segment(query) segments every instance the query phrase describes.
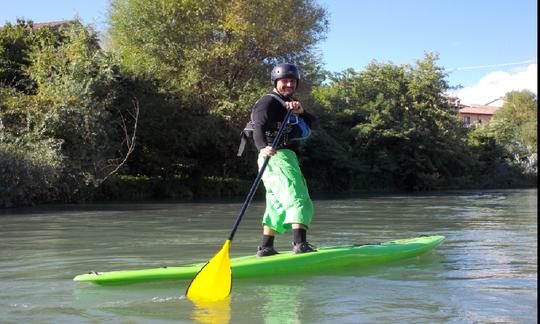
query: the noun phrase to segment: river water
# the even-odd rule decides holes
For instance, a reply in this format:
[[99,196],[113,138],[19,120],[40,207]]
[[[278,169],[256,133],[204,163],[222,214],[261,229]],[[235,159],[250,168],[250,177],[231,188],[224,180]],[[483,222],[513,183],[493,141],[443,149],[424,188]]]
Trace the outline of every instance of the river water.
[[[406,195],[371,195],[349,198],[315,200],[316,215],[308,235],[309,242],[319,246],[375,242],[433,234],[446,235],[446,241],[436,249],[416,258],[382,266],[347,270],[325,274],[234,280],[231,298],[215,305],[195,305],[183,296],[187,282],[159,282],[109,287],[71,281],[75,275],[92,271],[104,271],[172,266],[209,260],[221,248],[241,207],[241,202],[207,203],[162,203],[47,206],[28,209],[6,210],[0,212],[0,323],[364,323],[537,323],[537,190],[506,190],[502,191],[476,191]],[[260,239],[260,216],[264,208],[263,201],[254,201],[241,224],[231,248],[231,257],[254,253]],[[290,250],[291,233],[276,238],[277,250]]]

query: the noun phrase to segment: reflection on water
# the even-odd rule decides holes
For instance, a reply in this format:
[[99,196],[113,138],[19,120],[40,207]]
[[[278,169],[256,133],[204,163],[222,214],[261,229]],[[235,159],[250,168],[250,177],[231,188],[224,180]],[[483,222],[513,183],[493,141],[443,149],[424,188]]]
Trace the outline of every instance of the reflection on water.
[[200,323],[209,324],[228,324],[231,318],[230,297],[225,299],[225,300],[214,302],[190,301],[194,304],[193,311],[191,318],[192,319]]
[[271,285],[264,287],[261,293],[264,294],[265,300],[263,304],[262,310],[265,324],[297,324],[301,323],[300,316],[302,309],[302,294],[305,289],[302,285],[296,285],[293,283],[290,285]]
[[[75,275],[92,271],[152,268],[208,261],[227,236],[240,208],[241,202],[221,203],[100,205],[43,207],[0,212],[0,312],[3,323],[67,323],[90,322],[135,323],[279,323],[486,323],[493,322],[516,323],[537,323],[537,190],[507,190],[405,195],[364,196],[359,198],[315,200],[316,213],[310,231],[310,241],[319,246],[378,242],[427,234],[440,234],[448,238],[440,247],[420,257],[382,266],[340,271],[316,275],[301,275],[234,280],[231,298],[222,304],[194,304],[182,296],[189,281],[157,282],[124,286],[103,287],[71,281]],[[231,257],[254,254],[260,239],[260,221],[265,203],[255,201],[247,212],[231,247]],[[289,250],[292,237],[289,233],[276,238],[277,250]]]
[[[251,309],[255,312],[268,324],[297,324],[302,323],[300,315],[303,307],[302,297],[305,287],[299,282],[294,282],[294,275],[290,278],[283,283],[279,283],[284,278],[265,278],[268,284],[258,283],[255,288],[257,291],[250,295],[260,304]],[[210,324],[225,324],[230,322],[231,318],[231,295],[227,299],[217,302],[207,302],[190,300],[194,306],[191,318],[199,323]],[[244,287],[239,287],[238,290],[242,291]]]

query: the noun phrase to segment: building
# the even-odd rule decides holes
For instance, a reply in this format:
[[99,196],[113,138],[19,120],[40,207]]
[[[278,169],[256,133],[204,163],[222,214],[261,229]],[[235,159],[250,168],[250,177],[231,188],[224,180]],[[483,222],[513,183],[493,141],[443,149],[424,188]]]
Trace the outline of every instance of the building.
[[493,106],[477,105],[473,105],[459,109],[459,115],[461,119],[465,125],[476,126],[485,123],[489,122],[490,120],[500,107]]
[[483,105],[469,105],[471,106],[461,105],[458,113],[461,119],[465,125],[472,126],[478,126],[485,123],[489,122],[493,116],[501,107],[504,102],[504,98],[502,97],[491,101]]

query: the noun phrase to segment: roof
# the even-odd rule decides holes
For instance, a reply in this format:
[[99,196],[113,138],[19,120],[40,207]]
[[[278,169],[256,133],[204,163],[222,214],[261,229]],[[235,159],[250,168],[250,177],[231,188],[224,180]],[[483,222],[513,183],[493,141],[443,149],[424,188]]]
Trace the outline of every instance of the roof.
[[472,114],[489,115],[493,115],[501,107],[489,106],[477,105],[473,105],[473,106],[462,108],[459,111],[460,114]]

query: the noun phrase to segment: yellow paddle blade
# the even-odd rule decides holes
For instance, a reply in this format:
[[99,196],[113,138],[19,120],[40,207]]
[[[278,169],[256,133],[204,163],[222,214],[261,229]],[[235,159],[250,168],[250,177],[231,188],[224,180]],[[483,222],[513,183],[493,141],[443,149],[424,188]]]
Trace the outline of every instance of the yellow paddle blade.
[[225,299],[230,294],[232,282],[232,275],[230,265],[229,249],[231,241],[227,240],[220,251],[202,268],[192,281],[186,291],[186,296],[193,301],[205,301],[203,302],[219,301]]

